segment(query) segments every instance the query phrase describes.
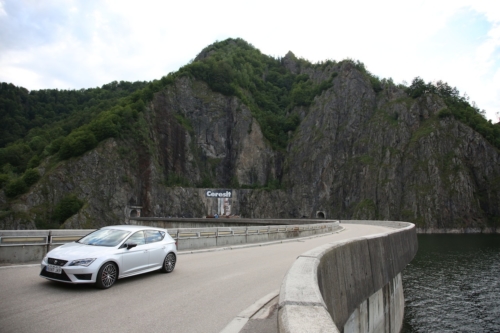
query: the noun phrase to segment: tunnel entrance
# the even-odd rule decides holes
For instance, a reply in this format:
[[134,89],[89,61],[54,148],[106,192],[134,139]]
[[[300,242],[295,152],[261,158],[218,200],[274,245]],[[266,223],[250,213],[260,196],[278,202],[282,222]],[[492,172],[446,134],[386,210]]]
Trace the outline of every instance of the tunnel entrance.
[[135,217],[141,217],[141,212],[142,206],[128,206],[126,209],[126,214],[127,216],[132,218]]
[[316,218],[321,219],[325,219],[326,217],[326,213],[323,211],[317,211],[316,214]]

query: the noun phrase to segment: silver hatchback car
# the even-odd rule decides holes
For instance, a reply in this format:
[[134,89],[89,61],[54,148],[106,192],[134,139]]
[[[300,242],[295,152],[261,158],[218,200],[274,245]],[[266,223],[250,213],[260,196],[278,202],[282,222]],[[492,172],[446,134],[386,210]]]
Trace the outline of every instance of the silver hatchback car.
[[40,276],[50,280],[76,284],[87,283],[94,283],[99,288],[104,289],[109,288],[119,279],[157,270],[169,273],[174,270],[177,258],[177,248],[175,240],[169,235],[166,229],[142,226],[122,225],[108,226],[97,230],[72,243],[65,244],[50,251],[42,260]]

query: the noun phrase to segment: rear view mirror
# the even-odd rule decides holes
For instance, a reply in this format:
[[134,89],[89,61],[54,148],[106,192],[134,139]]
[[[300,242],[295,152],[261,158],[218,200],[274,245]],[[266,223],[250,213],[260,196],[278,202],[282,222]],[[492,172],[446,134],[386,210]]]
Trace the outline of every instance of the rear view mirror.
[[137,246],[137,244],[133,243],[125,243],[119,248],[127,248],[128,251],[130,249]]

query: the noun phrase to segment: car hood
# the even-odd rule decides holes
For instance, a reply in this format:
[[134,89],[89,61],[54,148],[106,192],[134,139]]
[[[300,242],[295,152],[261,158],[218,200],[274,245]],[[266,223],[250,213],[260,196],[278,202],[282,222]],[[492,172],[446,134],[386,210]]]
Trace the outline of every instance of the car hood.
[[110,254],[116,252],[116,247],[108,247],[87,245],[74,242],[62,245],[50,251],[47,255],[47,257],[68,260],[80,259],[91,258],[96,258]]

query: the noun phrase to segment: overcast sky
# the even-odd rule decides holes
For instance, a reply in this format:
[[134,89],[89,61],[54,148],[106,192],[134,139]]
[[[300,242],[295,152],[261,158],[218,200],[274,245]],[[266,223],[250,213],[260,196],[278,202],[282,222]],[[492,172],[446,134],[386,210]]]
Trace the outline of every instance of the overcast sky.
[[244,39],[265,54],[281,58],[290,50],[297,56],[313,62],[329,59],[340,61],[348,57],[363,62],[371,73],[382,78],[392,78],[396,83],[411,82],[416,75],[422,77],[426,82],[442,80],[457,88],[487,113],[487,118],[497,122],[500,109],[500,6],[499,0],[409,1],[393,0],[344,1],[202,0],[165,1],[83,0],[0,0],[0,81],[7,82],[32,90],[48,88],[73,89],[96,87],[114,81],[130,81],[158,79],[186,64],[208,45],[231,37]]

